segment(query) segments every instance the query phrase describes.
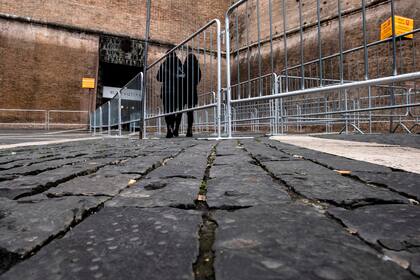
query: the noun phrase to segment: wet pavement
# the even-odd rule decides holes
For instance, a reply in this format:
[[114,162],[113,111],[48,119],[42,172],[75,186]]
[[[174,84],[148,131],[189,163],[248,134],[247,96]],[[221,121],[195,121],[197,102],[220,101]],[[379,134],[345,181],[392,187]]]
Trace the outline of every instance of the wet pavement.
[[420,279],[420,175],[298,147],[261,137],[253,139],[210,141],[180,138],[167,140],[98,139],[49,145],[0,150],[0,279],[305,279]]

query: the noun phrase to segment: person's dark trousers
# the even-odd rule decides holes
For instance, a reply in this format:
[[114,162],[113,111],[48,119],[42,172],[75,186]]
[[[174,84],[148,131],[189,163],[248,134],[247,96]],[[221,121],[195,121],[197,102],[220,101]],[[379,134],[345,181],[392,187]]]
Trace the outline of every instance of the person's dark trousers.
[[193,137],[192,129],[194,120],[194,116],[193,111],[188,111],[190,112],[187,112],[188,121],[188,125],[186,137]]
[[166,126],[167,124],[167,133],[166,138],[172,138],[173,136],[174,129],[175,115],[169,115],[165,116]]
[[179,129],[182,119],[182,113],[180,113],[175,115],[175,127],[173,135],[176,137],[180,136],[179,135]]

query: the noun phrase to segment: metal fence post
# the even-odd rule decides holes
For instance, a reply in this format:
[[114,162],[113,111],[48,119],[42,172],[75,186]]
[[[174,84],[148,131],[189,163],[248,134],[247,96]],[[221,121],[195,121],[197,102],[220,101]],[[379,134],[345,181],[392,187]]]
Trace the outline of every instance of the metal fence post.
[[89,112],[89,133],[92,133],[92,119],[93,121],[92,117],[92,114],[93,113]]
[[48,109],[45,113],[45,128],[48,132],[49,130],[49,113]]
[[109,100],[107,104],[108,104],[108,134],[111,135],[111,103]]
[[142,118],[141,123],[142,121],[142,126],[140,129],[140,133],[142,133],[141,138],[145,139],[147,136],[146,117],[147,119],[147,106],[146,101],[147,103],[146,94],[147,93],[146,88],[147,84],[146,83],[144,74],[142,72],[141,77],[141,84],[142,100],[143,110]]
[[96,135],[96,110],[93,114],[93,135]]
[[[274,135],[278,134],[278,121],[279,113],[278,109],[279,105],[279,101],[280,100],[276,99],[274,101],[274,126],[273,133]],[[274,95],[278,95],[279,93],[279,86],[278,81],[279,77],[274,73],[273,76],[274,74],[273,80],[274,78]]]
[[122,134],[122,124],[121,107],[121,93],[122,92],[118,91],[118,135],[121,136]]
[[102,105],[99,109],[100,118],[99,123],[100,129],[100,133],[104,132],[103,131],[103,114]]
[[[229,29],[230,25],[229,14],[229,10],[226,14],[225,30],[226,46],[226,66],[227,78],[226,82],[227,98],[227,112],[228,134],[228,138],[232,138],[232,131],[231,126],[232,122],[231,117],[231,77],[230,56],[230,31]],[[218,44],[219,44],[220,39],[219,37]]]

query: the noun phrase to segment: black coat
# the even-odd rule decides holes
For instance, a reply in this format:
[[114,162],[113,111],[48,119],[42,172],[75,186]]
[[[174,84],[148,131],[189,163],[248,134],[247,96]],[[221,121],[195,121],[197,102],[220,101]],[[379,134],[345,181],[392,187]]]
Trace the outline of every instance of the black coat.
[[182,63],[180,59],[172,52],[160,66],[156,79],[160,82],[162,82],[161,91],[161,98],[163,102],[164,110],[165,113],[170,113],[182,109],[181,96],[181,90],[183,81],[182,76]]
[[201,79],[201,72],[199,62],[194,54],[189,54],[186,59],[183,66],[183,72],[185,76],[184,80],[183,91],[183,106],[187,105],[189,109],[196,106],[198,102],[198,91],[197,87]]

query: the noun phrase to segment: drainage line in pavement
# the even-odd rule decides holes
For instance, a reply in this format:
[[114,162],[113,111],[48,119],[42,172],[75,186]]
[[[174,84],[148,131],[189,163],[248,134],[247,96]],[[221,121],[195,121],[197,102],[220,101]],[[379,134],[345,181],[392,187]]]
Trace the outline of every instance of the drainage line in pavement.
[[215,254],[213,247],[215,240],[215,233],[218,226],[217,222],[212,218],[212,214],[206,202],[207,186],[207,182],[210,176],[210,170],[214,163],[216,156],[216,144],[212,149],[210,154],[207,159],[207,166],[201,183],[197,200],[195,201],[196,209],[202,211],[202,222],[198,233],[199,243],[199,253],[195,262],[193,265],[193,269],[195,280],[214,280],[215,278],[214,262],[215,258]]

